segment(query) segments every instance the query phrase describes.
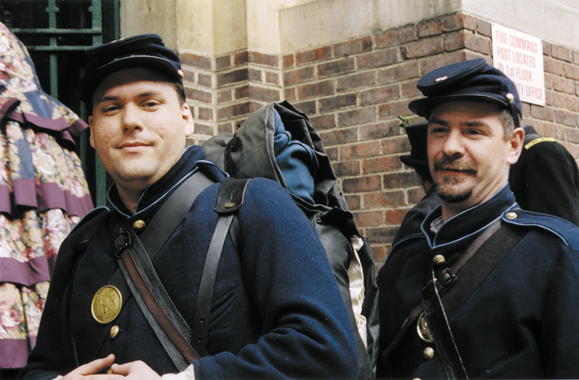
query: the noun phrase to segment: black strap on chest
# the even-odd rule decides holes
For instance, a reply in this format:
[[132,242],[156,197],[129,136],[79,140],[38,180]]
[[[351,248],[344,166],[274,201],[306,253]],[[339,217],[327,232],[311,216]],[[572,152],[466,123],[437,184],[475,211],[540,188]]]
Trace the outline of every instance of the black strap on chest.
[[468,378],[453,337],[449,322],[472,293],[488,276],[492,271],[525,235],[526,231],[517,229],[505,223],[498,219],[477,238],[467,249],[452,267],[436,271],[431,267],[429,271],[430,278],[423,290],[422,303],[416,306],[409,314],[396,336],[379,358],[386,364],[388,356],[423,311],[426,317],[445,371],[449,379]]
[[[196,198],[205,188],[214,183],[201,172],[197,171],[191,176],[180,186],[173,192],[158,211],[150,222],[147,228],[141,233],[140,238],[144,245],[146,244],[151,247],[146,251],[149,261],[153,260],[167,240],[184,218]],[[89,342],[95,342],[98,344],[91,345],[85,350],[86,354],[83,358],[79,358],[82,363],[93,359],[97,357],[99,351],[109,332],[109,328],[106,324],[103,328],[85,332],[85,339]],[[116,287],[122,293],[123,305],[130,298],[132,294],[131,290],[120,269],[113,274],[108,284]],[[74,347],[74,337],[72,337]]]

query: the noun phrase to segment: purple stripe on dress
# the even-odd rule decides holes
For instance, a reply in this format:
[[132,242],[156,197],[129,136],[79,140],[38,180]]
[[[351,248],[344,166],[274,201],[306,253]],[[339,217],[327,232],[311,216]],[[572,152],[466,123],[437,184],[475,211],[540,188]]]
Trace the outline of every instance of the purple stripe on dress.
[[35,345],[36,337],[31,336],[30,339],[34,338],[34,343],[29,344],[28,340],[5,339],[0,341],[0,368],[16,368],[25,367],[27,358],[30,349]]
[[10,214],[12,209],[11,204],[10,195],[10,191],[8,187],[6,186],[0,186],[0,212]]
[[55,183],[43,183],[36,187],[36,192],[38,212],[42,212],[51,209],[59,208],[66,211],[67,209],[67,205],[64,193],[60,187]]
[[0,282],[8,282],[25,286],[30,286],[37,283],[50,280],[50,270],[46,256],[35,258],[26,263],[20,262],[12,258],[0,257]]
[[22,179],[17,179],[12,182],[14,198],[15,205],[22,206],[27,206],[36,208],[39,205],[37,204],[36,187],[33,179],[24,178]]

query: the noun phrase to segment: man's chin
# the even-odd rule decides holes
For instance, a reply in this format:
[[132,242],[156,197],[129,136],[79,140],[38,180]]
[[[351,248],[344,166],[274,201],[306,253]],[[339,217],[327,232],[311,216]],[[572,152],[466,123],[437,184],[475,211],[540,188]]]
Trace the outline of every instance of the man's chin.
[[460,203],[465,201],[469,199],[472,195],[472,189],[468,189],[461,191],[456,190],[452,191],[447,190],[437,187],[437,193],[440,199],[441,199],[448,203]]

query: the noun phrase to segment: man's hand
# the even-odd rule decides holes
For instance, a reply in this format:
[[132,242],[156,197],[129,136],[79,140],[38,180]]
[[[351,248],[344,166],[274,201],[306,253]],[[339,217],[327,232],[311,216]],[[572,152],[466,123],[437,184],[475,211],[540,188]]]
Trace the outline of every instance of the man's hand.
[[116,374],[98,374],[101,370],[108,369],[114,363],[115,357],[113,354],[111,354],[104,358],[95,360],[91,362],[81,366],[72,371],[62,378],[62,380],[80,380],[78,379],[87,380],[119,380],[123,378],[123,376]]
[[114,374],[122,375],[126,377],[126,379],[144,380],[153,379],[161,379],[161,377],[145,363],[141,361],[136,361],[120,365],[118,364],[113,364],[111,369]]

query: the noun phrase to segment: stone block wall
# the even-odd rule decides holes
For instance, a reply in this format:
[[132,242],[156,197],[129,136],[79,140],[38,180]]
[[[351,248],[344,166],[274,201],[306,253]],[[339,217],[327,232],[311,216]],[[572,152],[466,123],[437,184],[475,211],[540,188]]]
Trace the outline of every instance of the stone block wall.
[[[409,101],[421,96],[415,85],[420,77],[435,68],[463,60],[482,57],[492,63],[491,22],[465,14],[457,13],[390,30],[380,30],[344,41],[303,51],[286,52],[280,56],[244,51],[210,59],[182,53],[186,76],[187,94],[194,109],[197,128],[193,143],[201,143],[214,134],[233,131],[252,111],[269,102],[286,99],[308,115],[322,138],[361,232],[369,237],[378,267],[384,261],[398,227],[405,214],[424,194],[412,170],[402,164],[399,159],[400,154],[408,154],[410,147],[404,131],[399,127],[401,117],[412,122],[421,121],[406,108]],[[579,52],[543,41],[546,94],[546,107],[523,103],[524,123],[535,125],[540,134],[555,138],[566,146],[575,157],[579,157]]]

